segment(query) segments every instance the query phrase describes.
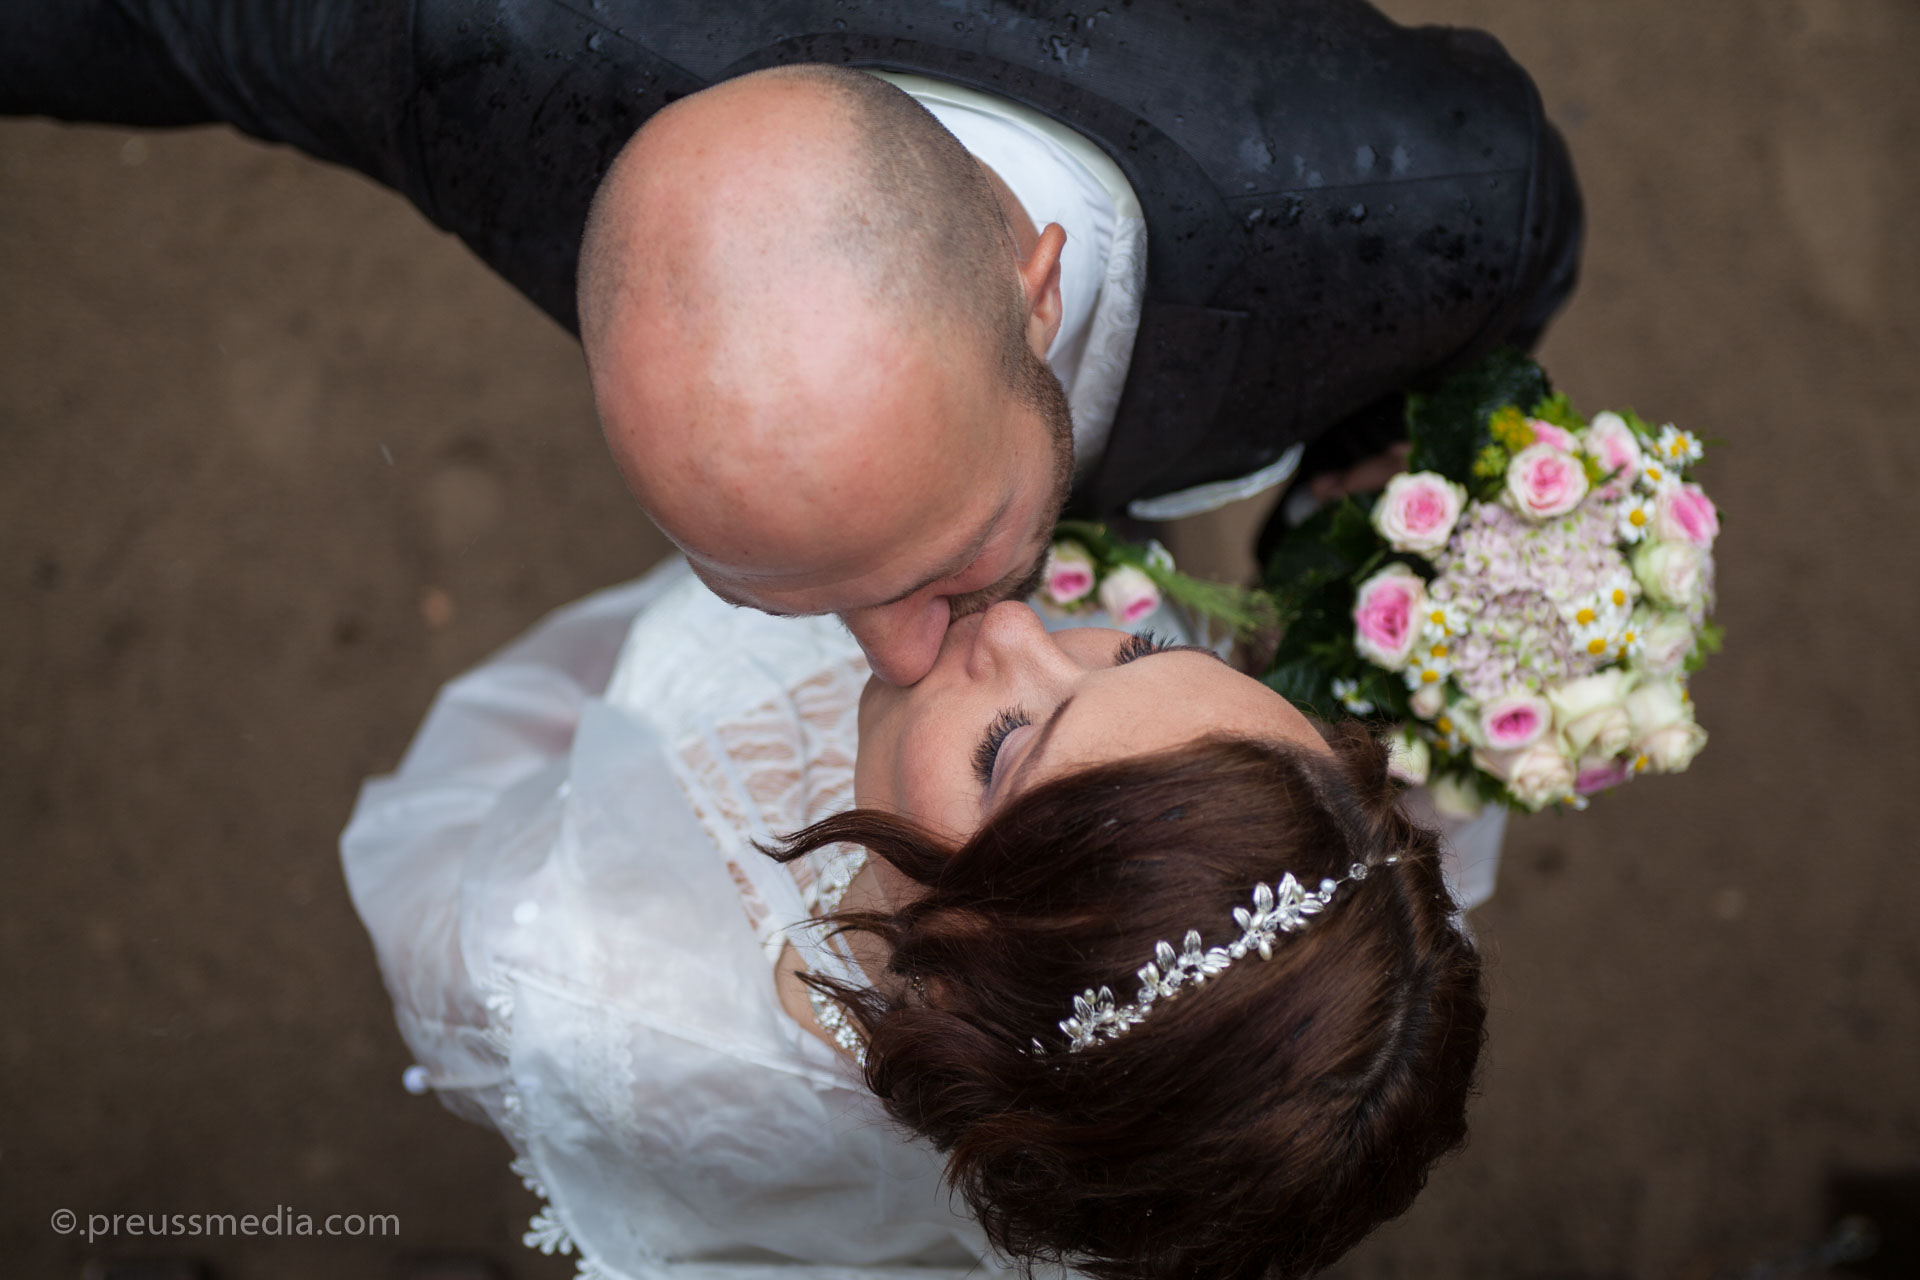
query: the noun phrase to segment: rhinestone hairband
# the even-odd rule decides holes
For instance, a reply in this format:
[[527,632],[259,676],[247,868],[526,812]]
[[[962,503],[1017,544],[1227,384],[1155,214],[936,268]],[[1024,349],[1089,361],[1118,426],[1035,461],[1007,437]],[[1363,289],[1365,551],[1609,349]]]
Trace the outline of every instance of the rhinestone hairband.
[[[1204,948],[1199,930],[1187,930],[1178,953],[1168,941],[1156,943],[1154,959],[1136,973],[1141,984],[1134,1003],[1117,1007],[1111,987],[1091,988],[1074,999],[1074,1015],[1058,1024],[1069,1040],[1068,1053],[1075,1053],[1099,1042],[1114,1040],[1145,1019],[1155,1003],[1173,998],[1183,986],[1199,986],[1256,950],[1262,959],[1270,959],[1278,934],[1301,931],[1311,917],[1326,909],[1341,884],[1364,880],[1370,872],[1367,864],[1353,863],[1345,879],[1322,878],[1317,892],[1308,892],[1289,871],[1273,887],[1261,882],[1254,887],[1252,909],[1236,907],[1231,914],[1243,933],[1229,945]],[[1399,862],[1398,854],[1382,860],[1381,866]],[[1033,1046],[1036,1054],[1045,1052],[1037,1039]]]

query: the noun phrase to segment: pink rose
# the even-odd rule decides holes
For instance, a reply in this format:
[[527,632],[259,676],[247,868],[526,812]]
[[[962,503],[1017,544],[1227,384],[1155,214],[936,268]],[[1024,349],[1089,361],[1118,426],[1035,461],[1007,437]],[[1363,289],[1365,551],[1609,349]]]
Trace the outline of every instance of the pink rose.
[[1514,750],[1531,744],[1540,738],[1552,725],[1552,709],[1544,698],[1525,692],[1515,692],[1492,699],[1482,705],[1478,716],[1480,736],[1488,747],[1498,751]]
[[1108,575],[1099,587],[1099,602],[1119,627],[1129,626],[1155,611],[1162,601],[1159,590],[1144,572],[1131,566],[1121,566]]
[[1580,761],[1577,767],[1574,788],[1576,794],[1583,797],[1590,796],[1614,788],[1627,780],[1630,775],[1630,762],[1623,758],[1588,758]]
[[1536,444],[1546,444],[1570,454],[1578,451],[1579,445],[1573,433],[1559,426],[1542,420],[1529,418],[1527,422],[1533,431],[1533,439]]
[[1390,669],[1401,667],[1408,658],[1418,633],[1418,615],[1426,599],[1425,583],[1410,567],[1396,562],[1375,573],[1358,587],[1353,614],[1356,648],[1363,658]]
[[1372,519],[1375,528],[1394,550],[1430,555],[1444,548],[1466,501],[1465,488],[1434,472],[1395,475],[1374,505]]
[[1064,539],[1053,544],[1049,551],[1045,568],[1043,591],[1046,599],[1055,605],[1068,606],[1080,601],[1093,591],[1096,579],[1093,560],[1086,548],[1076,541]]
[[1506,475],[1506,495],[1511,505],[1523,515],[1535,520],[1543,520],[1564,514],[1577,506],[1587,492],[1588,484],[1584,468],[1572,455],[1551,445],[1537,443],[1522,450],[1511,459]]
[[1657,536],[1668,541],[1688,543],[1703,550],[1710,548],[1719,530],[1716,507],[1697,484],[1683,483],[1669,488],[1660,494],[1657,500],[1654,518],[1654,529]]
[[1608,496],[1616,496],[1630,488],[1640,469],[1642,454],[1639,438],[1622,417],[1609,411],[1596,415],[1583,434],[1583,441],[1586,451],[1598,459],[1602,467],[1612,478],[1600,491]]

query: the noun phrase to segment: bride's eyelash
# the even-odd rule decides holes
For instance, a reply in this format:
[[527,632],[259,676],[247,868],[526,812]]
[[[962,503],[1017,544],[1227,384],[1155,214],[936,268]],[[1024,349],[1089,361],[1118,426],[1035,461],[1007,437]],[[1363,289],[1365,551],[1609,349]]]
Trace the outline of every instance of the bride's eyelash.
[[976,775],[983,789],[991,787],[996,759],[1006,737],[1015,729],[1031,723],[1025,713],[1017,709],[1005,709],[993,720],[981,742],[977,745],[973,755],[973,764]]
[[1150,631],[1129,636],[1120,646],[1115,655],[1116,666],[1178,646]]
[[[1018,709],[1007,709],[1000,712],[973,753],[973,767],[983,789],[990,788],[997,756],[1007,736],[1015,729],[1031,723],[1030,717]],[[1172,648],[1189,647],[1177,645],[1151,632],[1142,632],[1127,637],[1117,649],[1114,660],[1116,666]]]

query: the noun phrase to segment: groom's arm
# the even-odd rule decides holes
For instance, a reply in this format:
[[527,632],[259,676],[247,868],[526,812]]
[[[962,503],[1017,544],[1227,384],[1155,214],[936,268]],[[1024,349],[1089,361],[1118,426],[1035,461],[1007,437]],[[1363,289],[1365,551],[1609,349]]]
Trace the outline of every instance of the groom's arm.
[[[536,0],[5,0],[0,3],[0,115],[39,115],[78,122],[157,126],[221,123],[350,168],[399,191],[440,228],[451,232],[562,326],[577,332],[573,282],[581,230],[598,180],[626,140],[659,107],[707,83],[567,4]],[[629,17],[649,11],[628,3]]]
[[290,144],[323,160],[349,166],[415,197],[408,178],[409,108],[413,95],[412,0],[10,0],[0,7],[0,115],[44,115],[70,121],[144,126],[173,126],[225,122],[263,140]]

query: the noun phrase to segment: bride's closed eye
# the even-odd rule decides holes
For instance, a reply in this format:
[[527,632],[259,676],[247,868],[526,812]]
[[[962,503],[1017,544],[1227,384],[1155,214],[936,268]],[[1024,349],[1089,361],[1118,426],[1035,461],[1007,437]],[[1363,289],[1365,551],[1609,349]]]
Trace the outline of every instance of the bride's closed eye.
[[[1000,712],[991,723],[973,754],[974,771],[983,789],[991,792],[998,765],[999,754],[1007,738],[1014,730],[1032,724],[1031,719],[1023,709],[1009,708]],[[1179,644],[1165,640],[1150,631],[1127,636],[1115,650],[1113,662],[1117,666],[1154,654],[1171,650],[1197,650],[1211,653],[1200,646]]]
[[976,775],[983,789],[991,790],[1000,750],[1007,737],[1014,729],[1031,724],[1030,718],[1020,709],[1007,709],[1001,711],[990,724],[985,735],[974,751],[973,762]]

